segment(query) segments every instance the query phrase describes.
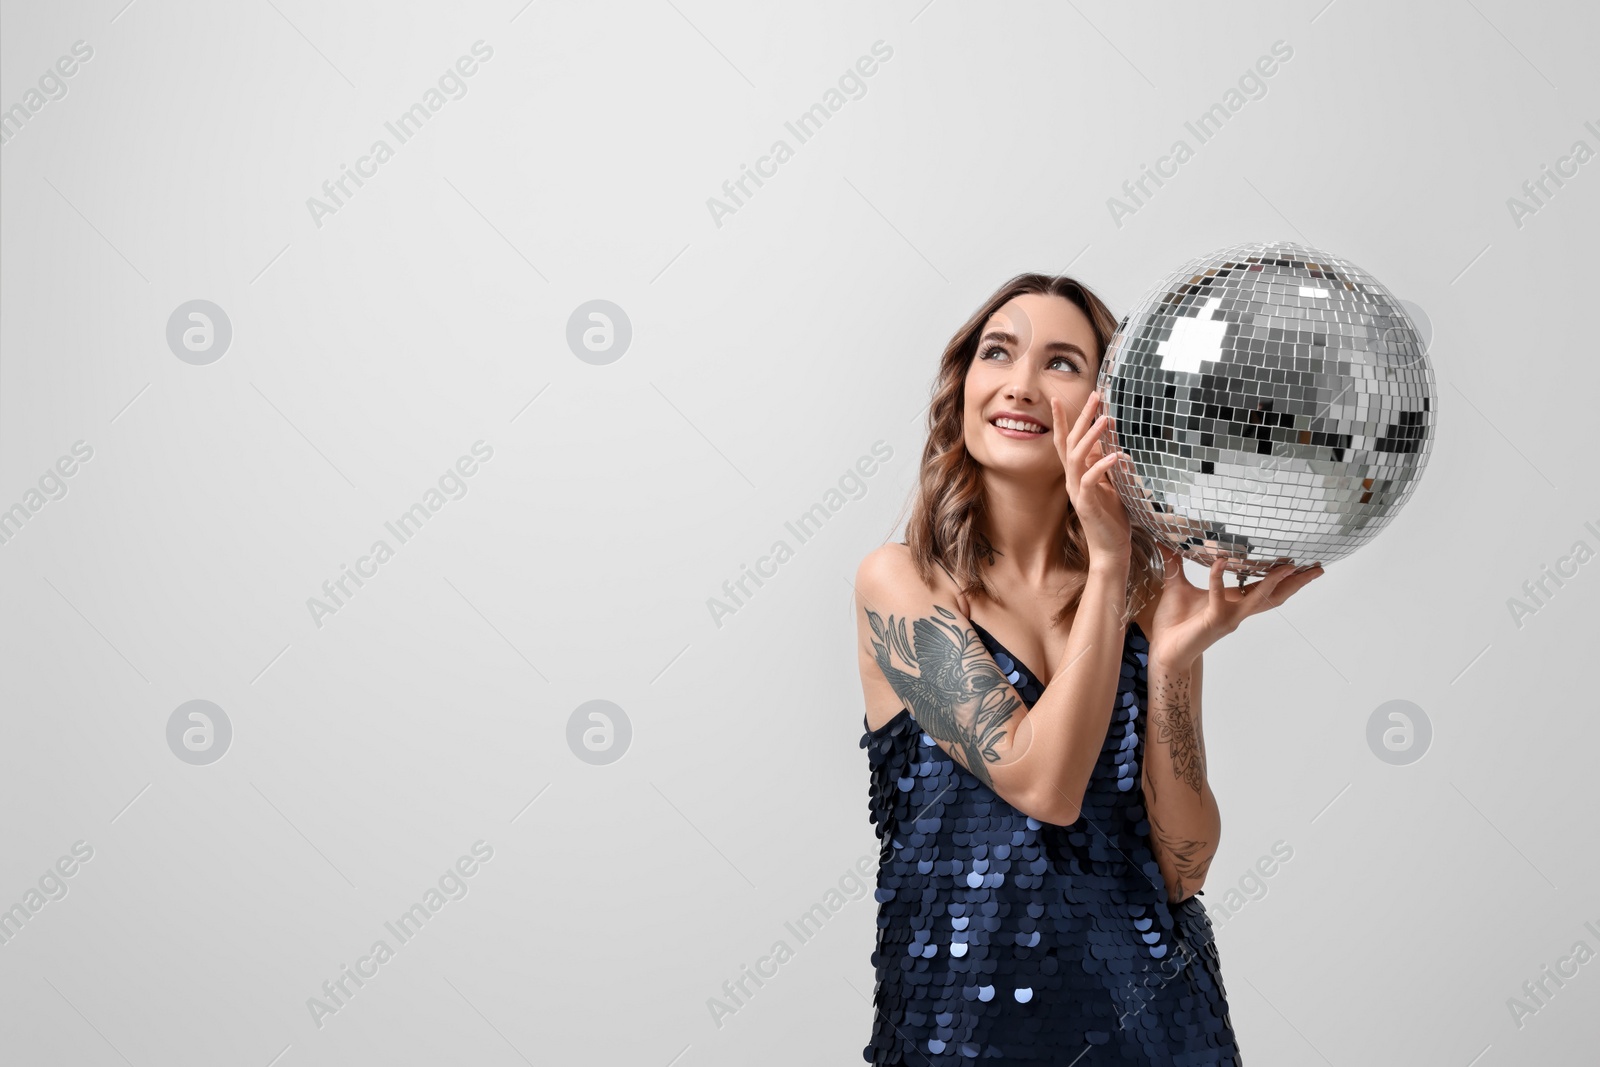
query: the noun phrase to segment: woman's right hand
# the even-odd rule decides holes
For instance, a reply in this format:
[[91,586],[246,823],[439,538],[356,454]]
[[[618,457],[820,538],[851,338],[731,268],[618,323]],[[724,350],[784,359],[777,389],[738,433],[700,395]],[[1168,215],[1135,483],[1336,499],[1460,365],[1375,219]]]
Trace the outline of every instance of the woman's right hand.
[[1114,419],[1100,411],[1101,399],[1098,392],[1092,392],[1070,428],[1066,428],[1066,409],[1058,397],[1050,400],[1054,440],[1063,465],[1068,494],[1087,538],[1092,559],[1127,559],[1131,551],[1131,521],[1110,476],[1111,468],[1124,458],[1122,451],[1103,444],[1102,436],[1114,426]]

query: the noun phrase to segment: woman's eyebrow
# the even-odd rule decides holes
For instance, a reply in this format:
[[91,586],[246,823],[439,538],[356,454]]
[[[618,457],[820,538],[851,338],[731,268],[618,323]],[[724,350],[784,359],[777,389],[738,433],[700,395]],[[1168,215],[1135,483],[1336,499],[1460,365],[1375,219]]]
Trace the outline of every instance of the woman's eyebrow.
[[[1046,353],[1065,353],[1072,354],[1083,360],[1087,361],[1087,355],[1082,348],[1070,342],[1056,341],[1048,343],[1045,347]],[[985,332],[980,340],[980,344],[987,341],[994,340],[1014,346],[1018,343],[1018,338],[1013,334],[1004,330],[992,329]]]
[[1059,352],[1073,354],[1086,361],[1088,357],[1081,347],[1069,342],[1056,341],[1046,345],[1046,351],[1052,353]]

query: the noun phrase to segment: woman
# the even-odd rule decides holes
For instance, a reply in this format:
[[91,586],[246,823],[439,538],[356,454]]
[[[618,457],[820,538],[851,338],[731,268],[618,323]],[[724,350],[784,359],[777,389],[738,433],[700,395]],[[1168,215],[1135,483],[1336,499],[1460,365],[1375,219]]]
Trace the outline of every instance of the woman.
[[884,544],[861,562],[855,585],[873,821],[881,842],[874,1026],[864,1057],[873,1064],[955,1064],[979,1058],[1070,1065],[1241,1064],[1208,917],[1197,897],[1221,834],[1217,805],[1207,780],[1200,716],[1202,652],[1248,616],[1280,604],[1322,572],[1282,563],[1248,588],[1225,589],[1221,561],[1212,566],[1208,591],[1186,581],[1178,554],[1131,524],[1109,475],[1122,460],[1094,384],[1116,320],[1101,300],[1073,279],[1024,273],[1001,287],[957,333],[945,350],[934,392],[919,487],[904,543]]

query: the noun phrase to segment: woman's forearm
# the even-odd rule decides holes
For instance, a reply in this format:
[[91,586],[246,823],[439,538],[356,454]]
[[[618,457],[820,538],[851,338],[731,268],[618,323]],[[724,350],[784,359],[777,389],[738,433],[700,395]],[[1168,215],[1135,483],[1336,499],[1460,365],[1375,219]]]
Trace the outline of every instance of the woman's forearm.
[[1170,663],[1152,654],[1147,666],[1149,720],[1147,724],[1143,781],[1152,847],[1173,903],[1200,890],[1220,838],[1220,813],[1207,779],[1201,716],[1202,662],[1199,656],[1190,663]]
[[1036,761],[1041,794],[1037,809],[1055,813],[1049,821],[1064,826],[1076,821],[1108,729],[1119,683],[1125,633],[1121,612],[1130,562],[1119,557],[1091,561],[1062,660],[1027,716],[1018,734],[1021,761]]

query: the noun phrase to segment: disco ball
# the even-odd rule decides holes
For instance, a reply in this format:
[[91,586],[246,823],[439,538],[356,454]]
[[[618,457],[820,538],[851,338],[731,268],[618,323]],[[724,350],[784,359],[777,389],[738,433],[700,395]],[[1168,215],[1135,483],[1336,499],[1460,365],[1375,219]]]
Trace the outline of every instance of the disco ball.
[[1261,575],[1281,559],[1300,565],[1340,560],[1371,539],[1393,519],[1417,486],[1430,453],[1437,420],[1435,381],[1424,340],[1398,299],[1379,281],[1349,261],[1296,243],[1236,244],[1193,260],[1151,290],[1121,322],[1110,343],[1096,383],[1106,410],[1115,420],[1115,441],[1129,461],[1114,466],[1111,477],[1131,518],[1188,558],[1208,566],[1218,558],[1239,575]]

